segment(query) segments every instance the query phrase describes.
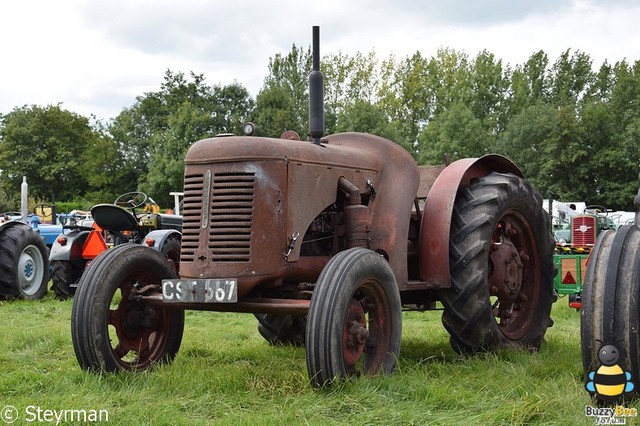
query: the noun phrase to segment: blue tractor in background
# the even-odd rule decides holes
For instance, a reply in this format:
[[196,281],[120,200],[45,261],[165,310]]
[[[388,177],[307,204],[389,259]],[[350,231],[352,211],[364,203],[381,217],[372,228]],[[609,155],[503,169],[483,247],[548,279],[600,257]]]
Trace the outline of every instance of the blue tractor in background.
[[[33,300],[40,299],[46,295],[48,289],[49,273],[49,249],[62,231],[62,226],[52,221],[52,224],[41,224],[38,209],[43,212],[46,205],[42,204],[37,205],[29,215],[27,209],[27,199],[28,186],[24,177],[21,187],[21,212],[11,211],[0,214],[0,300],[13,299],[24,299]],[[48,214],[55,218],[55,209]]]
[[49,278],[49,269],[48,250],[38,231],[10,214],[0,214],[0,225],[0,299],[12,299],[17,298],[34,300],[42,298],[47,292],[47,286]]

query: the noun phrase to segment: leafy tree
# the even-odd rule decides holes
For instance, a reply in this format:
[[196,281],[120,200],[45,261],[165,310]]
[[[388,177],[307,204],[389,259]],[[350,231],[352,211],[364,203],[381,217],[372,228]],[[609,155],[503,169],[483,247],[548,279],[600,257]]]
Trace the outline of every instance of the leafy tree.
[[127,167],[123,152],[118,144],[108,133],[104,124],[96,123],[93,127],[98,137],[95,139],[94,143],[86,147],[81,156],[79,167],[88,184],[87,190],[84,198],[92,204],[110,202],[114,200],[119,195],[129,190],[130,184],[136,177],[131,168]]
[[473,93],[473,87],[471,81],[471,72],[469,68],[468,56],[463,52],[458,52],[452,49],[439,49],[436,56],[430,60],[430,77],[428,82],[431,87],[435,87],[435,104],[433,110],[433,116],[437,115],[447,109],[451,106],[459,103],[470,104]]
[[377,76],[378,70],[375,52],[371,51],[367,55],[357,52],[353,57],[340,53],[323,57],[321,61],[321,67],[325,80],[324,94],[325,98],[325,124],[327,133],[337,132],[336,123],[339,114],[344,117],[344,109],[353,106],[356,102],[363,101],[374,105],[379,90],[378,86],[379,80]]
[[210,121],[210,117],[186,101],[172,114],[167,119],[168,128],[164,131],[155,133],[151,138],[153,150],[151,154],[151,160],[149,171],[140,186],[142,190],[149,194],[159,203],[167,206],[170,201],[169,192],[182,190],[183,186],[184,164],[184,156],[190,145],[205,136],[197,133]]
[[16,200],[0,185],[0,213],[5,212],[12,211],[16,211],[20,205],[20,201]]
[[409,144],[414,145],[417,140],[417,135],[431,117],[433,109],[431,102],[433,98],[430,91],[433,86],[429,84],[429,64],[426,58],[423,58],[420,52],[416,52],[400,64],[395,77],[395,82],[399,90],[400,101],[402,106],[396,119],[401,125],[404,142]]
[[547,101],[549,94],[549,86],[550,84],[548,74],[549,61],[547,54],[543,51],[538,51],[531,56],[524,65],[523,70],[524,74],[527,78],[530,100],[528,105],[532,105],[539,101],[543,102]]
[[[336,131],[339,132],[359,132],[368,133],[383,137],[395,142],[402,144],[402,139],[396,126],[387,117],[382,109],[378,106],[364,100],[357,99],[353,104],[346,106],[339,116]],[[405,146],[409,151],[411,147]]]
[[586,144],[591,148],[591,157],[587,167],[589,175],[593,202],[615,209],[624,210],[633,210],[633,201],[637,188],[637,178],[640,167],[640,145],[637,141],[640,137],[640,109],[636,108],[640,101],[640,61],[636,61],[633,66],[623,60],[615,64],[613,68],[606,63],[601,67],[596,80],[598,89],[591,102],[586,102],[581,112],[582,121],[587,139]]
[[294,43],[291,51],[285,56],[277,54],[269,60],[269,72],[259,93],[256,100],[258,113],[255,117],[256,129],[257,134],[265,136],[277,137],[285,130],[294,130],[304,139],[308,132],[308,108],[309,104],[308,81],[308,76],[312,66],[312,57],[310,48],[305,49],[296,47]]
[[238,133],[254,107],[254,103],[245,88],[236,83],[226,86],[208,86],[203,75],[191,73],[189,79],[182,73],[176,73],[167,70],[160,91],[147,93],[139,97],[133,106],[122,111],[110,126],[109,131],[118,145],[121,154],[123,175],[130,176],[129,187],[125,192],[140,189],[150,194],[159,204],[166,205],[171,203],[169,192],[181,189],[184,171],[183,158],[190,145],[197,140],[228,132]]
[[480,156],[488,152],[488,133],[484,130],[481,120],[475,117],[471,109],[462,103],[457,103],[434,118],[424,129],[419,136],[419,162],[423,164],[443,164],[446,155],[451,161],[463,158]]
[[589,153],[588,148],[583,142],[583,132],[572,107],[559,107],[546,103],[538,102],[524,110],[512,119],[498,144],[498,151],[513,159],[521,168],[527,178],[531,180],[541,193],[565,200],[588,199],[589,186],[587,169],[578,166],[588,163]]
[[209,89],[204,83],[204,76],[197,74],[191,73],[192,82],[188,80],[183,73],[177,73],[167,70],[160,91],[146,93],[138,97],[135,104],[131,107],[124,109],[114,120],[109,128],[109,132],[118,143],[127,167],[135,178],[129,183],[134,186],[127,191],[133,191],[137,186],[147,175],[153,150],[151,145],[154,136],[167,130],[169,117],[177,110],[182,103],[187,101],[205,108],[204,101]]
[[256,98],[257,107],[252,118],[256,125],[256,134],[261,136],[278,137],[286,130],[296,129],[302,139],[307,132],[302,133],[295,113],[292,98],[288,96],[285,90],[281,87],[274,86],[270,88],[262,88]]
[[26,176],[31,196],[40,201],[68,199],[84,194],[88,186],[87,178],[82,167],[83,154],[87,147],[91,147],[99,141],[100,135],[91,128],[88,119],[63,109],[59,105],[43,107],[35,106],[17,108],[2,117],[2,124],[0,128],[0,180],[5,189],[19,197],[22,176]]
[[203,126],[198,126],[197,129],[201,128],[211,133],[229,133],[240,134],[243,126],[250,114],[255,109],[255,102],[250,96],[246,88],[237,82],[226,86],[215,85],[212,89],[211,99],[208,103],[209,108],[202,108],[204,113],[211,107],[210,115],[213,121],[208,130]]
[[[624,155],[629,148],[622,151],[612,150],[609,153],[601,152],[594,156],[594,162],[599,163],[601,167],[597,170],[590,171],[595,177],[595,185],[590,192],[588,200],[592,203],[602,205],[614,210],[619,210],[634,211],[633,199],[638,189],[637,171],[639,168],[637,161],[633,161]],[[640,134],[637,124],[626,132],[625,139],[631,137],[637,138]],[[607,173],[602,172],[603,168],[607,168]],[[636,155],[638,155],[636,148]]]
[[561,105],[571,105],[577,107],[585,95],[589,92],[595,77],[592,71],[592,62],[589,56],[583,53],[577,52],[569,57],[570,51],[566,50],[560,56],[552,67],[550,95],[554,103]]
[[507,69],[506,73],[508,78],[510,78],[510,84],[505,102],[506,106],[506,113],[505,122],[507,123],[514,117],[520,113],[531,104],[531,90],[528,78],[526,74],[521,66],[516,66],[515,70]]
[[506,125],[506,103],[504,102],[509,86],[509,82],[503,71],[501,61],[495,59],[494,55],[485,50],[477,55],[472,62],[470,68],[470,74],[471,90],[469,106],[475,117],[481,121],[485,130],[494,134],[503,130]]
[[[497,153],[505,155],[514,161],[538,190],[547,196],[549,189],[549,180],[544,177],[542,172],[546,158],[545,153],[548,145],[553,145],[553,138],[556,128],[555,124],[557,109],[540,101],[532,105],[525,107],[521,112],[513,117],[507,126],[506,130],[499,138],[496,148]],[[553,194],[557,198],[560,194]]]

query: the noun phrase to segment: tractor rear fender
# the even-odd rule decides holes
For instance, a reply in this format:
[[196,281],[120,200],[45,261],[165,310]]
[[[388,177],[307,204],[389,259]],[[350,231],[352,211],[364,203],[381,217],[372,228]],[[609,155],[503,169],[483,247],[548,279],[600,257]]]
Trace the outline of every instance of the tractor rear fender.
[[58,237],[65,237],[66,239],[63,246],[56,238],[50,250],[49,260],[61,260],[66,261],[82,259],[82,250],[85,242],[90,232],[87,230],[73,230],[65,235],[62,234]]
[[477,158],[469,158],[456,161],[448,166],[439,174],[428,193],[421,222],[419,241],[419,260],[421,280],[427,283],[428,288],[451,288],[449,261],[449,246],[450,230],[454,204],[458,190],[468,186],[473,179],[487,175],[492,172],[511,173],[523,178],[522,173],[516,165],[505,157],[493,154]]
[[13,226],[29,226],[31,229],[31,226],[27,225],[23,222],[19,221],[15,221],[11,220],[13,221],[8,221],[1,224],[0,225],[0,231],[7,229]]
[[[39,235],[40,235],[40,233],[39,228],[33,228],[32,226],[25,223],[21,221],[15,220],[11,220],[0,224],[0,232],[1,232],[12,227],[27,227],[31,229]],[[41,237],[44,242],[44,239],[41,235]],[[46,256],[46,253],[43,254]]]
[[165,230],[155,230],[148,233],[144,239],[143,244],[151,247],[160,252],[161,252],[165,242],[170,237],[175,235],[180,242],[181,238],[181,234],[179,231],[172,229]]

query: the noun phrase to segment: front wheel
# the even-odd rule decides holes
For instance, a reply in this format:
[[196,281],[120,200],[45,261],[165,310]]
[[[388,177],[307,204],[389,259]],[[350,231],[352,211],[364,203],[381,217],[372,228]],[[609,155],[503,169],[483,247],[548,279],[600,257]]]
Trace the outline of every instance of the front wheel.
[[[603,363],[598,354],[605,345],[611,345],[618,349],[618,365],[636,380],[640,377],[640,339],[637,334],[640,327],[640,228],[635,225],[624,225],[616,231],[607,230],[600,234],[591,253],[584,282],[581,317],[581,353],[585,377],[589,377],[589,373],[597,370]],[[612,401],[620,399],[624,396],[621,391],[612,395],[596,391],[596,398]],[[635,389],[636,396],[639,389]]]
[[523,179],[511,174],[493,173],[473,180],[470,186],[459,191],[455,201],[450,234],[450,271],[452,288],[440,291],[440,298],[444,307],[442,321],[450,336],[452,347],[459,352],[470,353],[510,346],[532,349],[539,348],[547,328],[553,324],[550,318],[551,305],[556,299],[553,284],[554,269],[553,258],[553,242],[550,231],[548,215],[543,211],[541,196]]
[[360,248],[354,248],[339,253],[331,259],[320,274],[311,300],[306,331],[306,356],[308,373],[312,386],[330,385],[334,380],[362,375],[389,374],[395,369],[400,350],[401,336],[401,302],[393,271],[385,259],[375,252]]
[[27,225],[20,223],[8,226],[0,231],[0,297],[9,298],[19,298],[31,300],[41,299],[46,295],[49,276],[48,269],[49,265],[48,258],[48,250],[39,234]]
[[148,369],[159,363],[172,361],[180,347],[184,325],[184,311],[146,303],[136,298],[138,291],[146,293],[160,292],[162,278],[177,278],[175,270],[162,254],[151,248],[133,244],[125,244],[102,253],[90,264],[81,278],[72,308],[72,339],[77,360],[82,368],[92,371],[117,372],[124,370],[138,371]]

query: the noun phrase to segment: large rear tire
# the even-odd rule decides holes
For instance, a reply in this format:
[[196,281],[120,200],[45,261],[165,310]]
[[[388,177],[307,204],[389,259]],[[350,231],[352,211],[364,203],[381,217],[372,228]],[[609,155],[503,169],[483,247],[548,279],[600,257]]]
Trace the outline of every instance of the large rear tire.
[[451,288],[439,292],[444,308],[442,321],[450,336],[451,345],[457,352],[472,353],[511,346],[538,349],[547,329],[553,322],[550,318],[551,305],[557,298],[553,286],[554,267],[553,260],[553,240],[550,232],[548,216],[542,208],[542,197],[523,179],[511,174],[493,173],[473,180],[471,184],[457,193],[451,225],[450,250]]
[[266,314],[254,314],[258,322],[258,331],[263,338],[273,345],[285,345],[304,346],[306,329],[307,317],[302,315],[288,315]]
[[56,299],[65,300],[72,297],[75,293],[77,285],[82,275],[83,269],[75,265],[73,262],[69,261],[54,260],[50,262],[52,267],[51,274],[52,285],[51,288],[54,292]]
[[179,350],[184,327],[184,311],[146,303],[131,297],[133,289],[142,289],[146,287],[146,292],[160,291],[162,278],[178,278],[175,270],[162,254],[151,248],[133,244],[125,244],[104,252],[93,260],[82,276],[73,302],[71,327],[73,344],[77,360],[82,368],[92,371],[105,372],[116,372],[124,370],[140,371],[151,368],[158,363],[171,362]]
[[46,294],[48,289],[49,271],[48,250],[39,234],[26,224],[19,223],[4,226],[0,231],[0,298],[17,298],[35,300],[43,298]]
[[618,349],[619,359],[617,363],[623,370],[631,373],[632,377],[637,381],[640,376],[640,341],[638,334],[640,327],[640,228],[635,225],[624,225],[616,231],[605,231],[600,234],[590,257],[583,288],[583,308],[581,312],[581,353],[585,377],[598,368],[598,353],[604,345],[613,345]]
[[179,271],[180,258],[181,244],[181,237],[176,234],[168,237],[161,247],[160,251],[172,264],[177,274]]
[[389,374],[394,370],[399,356],[401,337],[401,302],[393,271],[385,259],[375,252],[360,248],[352,248],[339,253],[330,260],[320,274],[311,300],[306,331],[306,356],[308,373],[312,385],[317,387],[329,385],[335,380],[362,375]]

